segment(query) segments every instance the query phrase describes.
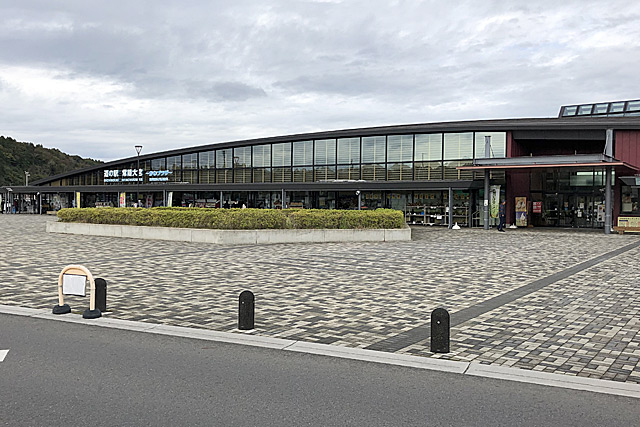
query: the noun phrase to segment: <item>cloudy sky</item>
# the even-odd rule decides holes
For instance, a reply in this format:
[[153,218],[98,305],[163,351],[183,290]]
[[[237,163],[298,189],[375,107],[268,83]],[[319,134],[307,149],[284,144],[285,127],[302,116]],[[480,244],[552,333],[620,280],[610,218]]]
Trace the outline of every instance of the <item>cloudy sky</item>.
[[109,160],[135,155],[134,145],[143,144],[143,153],[240,139],[369,126],[490,118],[554,117],[563,104],[640,98],[640,2],[630,0],[580,1],[378,1],[208,0],[99,1],[0,0],[0,134],[87,157]]

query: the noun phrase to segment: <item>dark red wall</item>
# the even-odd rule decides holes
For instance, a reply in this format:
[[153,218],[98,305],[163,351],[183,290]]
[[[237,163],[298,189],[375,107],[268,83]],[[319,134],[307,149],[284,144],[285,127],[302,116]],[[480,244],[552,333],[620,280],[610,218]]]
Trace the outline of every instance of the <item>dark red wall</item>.
[[626,162],[640,169],[640,131],[634,131],[615,131],[615,138],[614,157],[619,160]]
[[507,224],[515,223],[515,197],[527,197],[527,202],[531,202],[530,187],[530,171],[517,171],[513,170],[506,172],[506,207],[507,211],[506,220]]

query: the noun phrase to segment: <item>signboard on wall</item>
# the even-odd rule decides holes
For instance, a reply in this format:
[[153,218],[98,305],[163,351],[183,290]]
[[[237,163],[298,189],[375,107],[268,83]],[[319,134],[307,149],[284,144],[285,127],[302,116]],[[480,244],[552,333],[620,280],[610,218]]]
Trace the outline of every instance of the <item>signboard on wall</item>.
[[618,217],[618,227],[640,227],[640,217],[623,216],[619,216],[621,217]]
[[131,182],[138,183],[143,182],[144,175],[148,175],[148,182],[165,182],[169,181],[169,176],[173,174],[173,171],[169,170],[155,170],[146,172],[142,169],[114,169],[110,170],[103,170],[104,183],[127,183]]
[[532,208],[532,213],[534,213],[538,214],[542,213],[542,202],[532,202],[533,210]]
[[527,201],[526,197],[515,197],[515,202],[516,226],[520,226],[525,227],[527,226]]

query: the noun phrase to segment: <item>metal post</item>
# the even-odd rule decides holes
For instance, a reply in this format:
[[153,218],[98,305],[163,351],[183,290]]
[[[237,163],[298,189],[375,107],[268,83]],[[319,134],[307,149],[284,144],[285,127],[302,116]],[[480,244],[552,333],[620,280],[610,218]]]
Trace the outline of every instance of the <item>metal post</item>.
[[[489,169],[484,169],[484,207],[483,205],[484,212],[484,230],[489,230],[490,212],[489,213],[490,193],[490,173]],[[485,158],[491,158],[491,136],[485,136]]]
[[224,192],[220,191],[220,195],[219,208],[223,208],[223,193]]
[[137,177],[136,181],[137,187],[137,192],[136,205],[138,208],[140,203],[139,190],[140,176],[138,176],[140,169],[140,164],[139,159],[141,151],[143,147],[140,145],[136,145],[135,147],[137,154],[137,166],[136,177]]
[[284,209],[285,209],[285,201],[286,193],[285,189],[282,189],[282,194],[281,198],[282,202],[281,208]]
[[38,193],[39,199],[39,214],[42,215],[42,194],[40,193]]
[[605,175],[605,234],[611,234],[612,216],[612,196],[611,192],[612,176],[612,167],[607,165]]
[[453,191],[452,187],[449,187],[449,191],[448,210],[449,208],[448,217],[448,227],[450,230],[453,226]]
[[358,199],[358,210],[361,210],[361,193],[359,190],[357,191],[356,192]]

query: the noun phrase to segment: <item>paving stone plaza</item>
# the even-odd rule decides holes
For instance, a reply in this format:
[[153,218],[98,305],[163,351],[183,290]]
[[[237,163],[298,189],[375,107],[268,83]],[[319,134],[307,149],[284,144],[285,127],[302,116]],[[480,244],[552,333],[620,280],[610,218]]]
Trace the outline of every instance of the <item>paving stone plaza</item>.
[[[31,215],[1,215],[0,304],[36,308],[51,308],[57,304],[57,277],[63,266],[81,263],[108,282],[108,317],[232,332],[237,332],[238,294],[248,289],[256,295],[256,328],[254,334],[313,342],[476,362],[640,384],[640,236],[567,231],[511,230],[505,233],[472,229],[414,228],[412,242],[295,244],[259,246],[219,246],[207,244],[51,234],[45,232],[45,222],[56,218]],[[435,355],[429,351],[429,313],[439,306],[451,312],[451,353]],[[88,298],[65,297],[74,312],[81,313],[88,305]]]

